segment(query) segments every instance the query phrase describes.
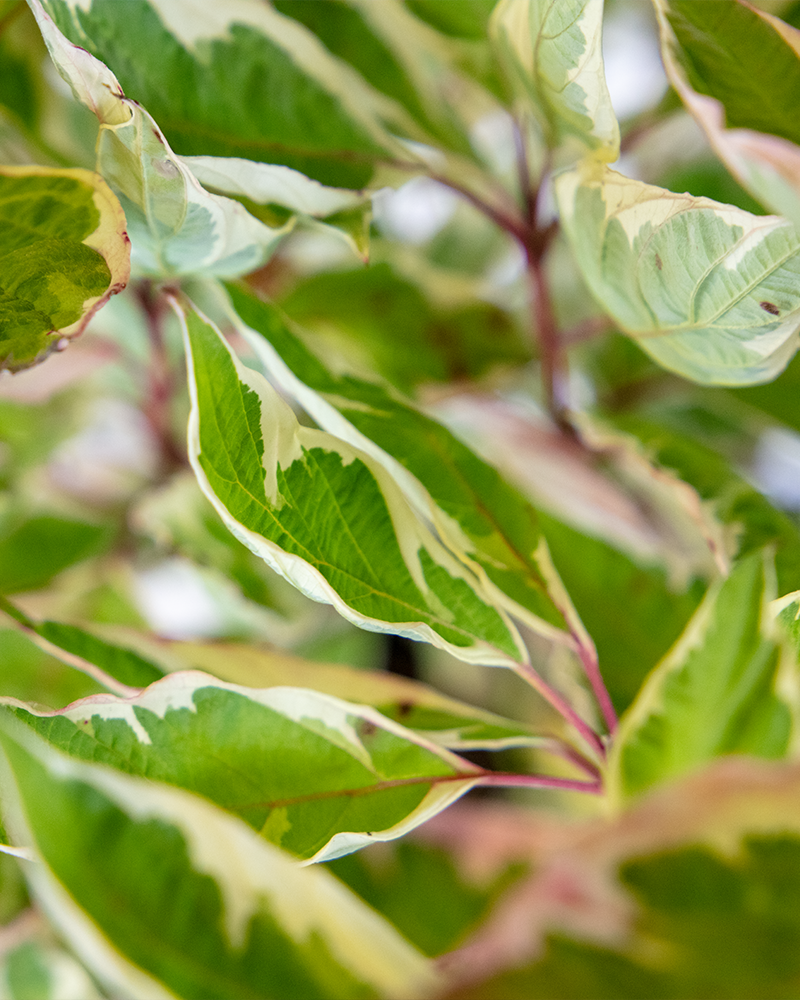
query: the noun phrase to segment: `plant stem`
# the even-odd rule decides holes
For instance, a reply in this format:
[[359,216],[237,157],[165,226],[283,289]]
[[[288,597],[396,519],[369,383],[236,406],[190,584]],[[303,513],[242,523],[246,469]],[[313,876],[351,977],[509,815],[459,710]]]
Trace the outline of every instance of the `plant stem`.
[[537,775],[531,775],[497,772],[488,772],[480,778],[477,783],[479,787],[489,787],[542,788],[575,791],[586,793],[600,794],[602,790],[602,783],[599,778],[592,781]]
[[611,698],[602,678],[596,653],[593,647],[589,647],[581,641],[581,637],[573,634],[577,645],[577,651],[587,678],[599,705],[610,734],[616,731],[618,720]]
[[147,318],[147,328],[150,341],[151,353],[147,371],[147,396],[144,414],[160,446],[162,465],[169,471],[182,467],[186,462],[185,453],[177,445],[173,437],[170,421],[170,403],[174,388],[174,378],[163,335],[163,323],[166,306],[166,301],[162,294],[148,281],[140,284],[137,289],[137,295]]
[[582,737],[598,754],[604,760],[607,752],[602,738],[575,711],[562,696],[545,681],[532,666],[517,661],[513,668],[516,673],[539,693]]

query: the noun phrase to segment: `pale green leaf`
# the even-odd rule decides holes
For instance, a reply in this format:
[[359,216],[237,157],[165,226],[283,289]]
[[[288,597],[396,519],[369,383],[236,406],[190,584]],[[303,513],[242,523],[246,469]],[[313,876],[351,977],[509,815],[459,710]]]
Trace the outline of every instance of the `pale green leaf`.
[[[140,998],[287,998],[414,997],[431,993],[435,981],[429,965],[397,932],[321,868],[302,869],[293,859],[259,837],[239,819],[188,792],[67,757],[9,718],[2,723],[4,813],[17,841],[34,845],[42,862],[25,867],[31,888],[62,934],[89,968],[113,993]],[[86,875],[86,858],[92,858],[92,878]]]
[[124,214],[116,197],[100,177],[86,170],[27,167],[0,167],[0,369],[21,370],[45,359],[51,351],[65,348],[68,338],[79,335],[93,315],[112,295],[124,289],[130,274],[130,250]]
[[317,862],[345,854],[373,842],[397,838],[441,811],[476,784],[482,771],[365,706],[349,704],[330,695],[294,687],[274,687],[262,690],[229,685],[200,672],[175,672],[139,693],[123,699],[110,695],[94,695],[57,712],[38,710],[6,699],[3,711],[14,714],[60,750],[76,757],[193,791],[244,820],[260,834],[299,857]]
[[626,798],[697,769],[719,755],[741,753],[780,759],[789,749],[797,706],[792,664],[768,606],[774,586],[771,569],[760,552],[741,560],[726,581],[712,588],[675,646],[650,676],[621,722],[612,753],[612,780],[620,797]]
[[342,188],[327,187],[297,171],[284,166],[231,157],[192,156],[180,158],[204,187],[242,199],[246,207],[257,216],[264,216],[257,206],[265,206],[268,212],[271,206],[276,205],[313,220],[319,225],[343,237],[361,257],[366,257],[368,252],[369,222],[371,215],[371,197],[367,194]]
[[185,319],[192,413],[190,419],[190,459],[201,487],[231,531],[285,578],[312,599],[333,605],[344,617],[363,628],[400,634],[433,643],[465,661],[513,666],[527,655],[515,630],[478,576],[443,547],[380,463],[365,452],[328,433],[301,426],[292,411],[261,374],[245,368],[232,353],[214,326],[190,310]]
[[81,1000],[101,1000],[101,994],[87,972],[70,954],[48,942],[29,939],[5,952],[0,963],[0,1000],[74,1000],[79,996]]
[[564,228],[581,271],[593,295],[615,322],[661,365],[697,382],[743,386],[769,380],[782,370],[797,349],[797,331],[800,324],[800,235],[787,220],[772,216],[755,216],[736,208],[686,194],[678,194],[628,178],[600,166],[586,164],[558,175],[555,187]]
[[698,4],[692,0],[654,0],[660,27],[662,58],[670,80],[686,106],[705,132],[714,150],[743,186],[772,211],[786,216],[800,226],[800,131],[790,96],[800,87],[800,31],[752,5],[732,0]]
[[512,86],[523,106],[530,107],[541,122],[548,145],[555,149],[571,139],[602,161],[613,162],[619,154],[619,127],[611,103],[605,79],[602,52],[603,0],[500,0],[492,15],[490,33]]
[[368,453],[388,469],[420,513],[433,521],[440,536],[461,561],[476,563],[485,574],[495,600],[538,631],[563,640],[568,627],[580,633],[580,626],[550,560],[535,510],[487,464],[443,426],[383,384],[349,376],[334,376],[304,345],[277,310],[231,285],[228,290],[236,312],[231,318],[251,344],[270,375],[309,412],[320,426]]
[[202,0],[127,0],[123,3],[88,0],[80,3],[46,0],[46,9],[70,41],[90,51],[116,74],[126,94],[143,104],[163,126],[168,143],[181,155],[239,157],[289,166],[325,184],[360,189],[368,184],[377,161],[419,162],[397,134],[424,141],[426,136],[400,104],[371,87],[352,67],[334,57],[307,28],[260,0],[227,0],[213,4]]
[[72,88],[76,98],[97,115],[100,125],[97,153],[97,168],[118,195],[125,211],[134,264],[140,273],[165,277],[203,273],[230,277],[249,272],[264,264],[280,241],[293,226],[293,218],[272,228],[252,216],[237,201],[206,192],[187,166],[174,155],[155,120],[140,104],[127,99],[110,69],[84,49],[68,42],[37,0],[29,0],[57,69]]

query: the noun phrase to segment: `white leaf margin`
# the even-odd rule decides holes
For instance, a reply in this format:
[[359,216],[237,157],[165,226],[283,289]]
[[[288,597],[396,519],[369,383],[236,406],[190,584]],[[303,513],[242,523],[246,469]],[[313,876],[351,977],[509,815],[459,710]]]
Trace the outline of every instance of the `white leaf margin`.
[[193,307],[194,314],[213,330],[230,356],[240,381],[254,391],[261,400],[264,443],[265,488],[267,495],[277,496],[277,483],[273,469],[279,464],[285,468],[301,456],[303,450],[318,447],[340,454],[344,465],[358,459],[368,467],[383,494],[406,566],[423,597],[431,593],[423,575],[418,553],[422,549],[453,578],[463,580],[484,603],[499,615],[517,650],[517,660],[489,643],[476,638],[471,646],[454,646],[423,622],[385,622],[359,613],[346,604],[321,573],[301,558],[290,554],[234,519],[212,488],[200,463],[200,414],[186,311],[174,297],[172,302],[182,324],[186,352],[191,404],[188,433],[190,462],[202,490],[233,535],[289,582],[312,600],[332,605],[343,617],[364,630],[402,635],[427,642],[450,653],[463,661],[482,665],[515,668],[529,661],[527,650],[516,628],[503,608],[494,601],[482,579],[458,561],[434,536],[408,501],[394,479],[374,456],[327,432],[301,426],[290,408],[262,374],[243,365],[212,321]]
[[[337,961],[377,989],[380,995],[397,999],[430,994],[438,981],[430,963],[385,920],[324,869],[300,867],[289,855],[259,837],[244,822],[190,792],[70,758],[24,728],[22,723],[12,726],[4,722],[7,735],[38,760],[58,780],[83,782],[100,791],[135,822],[157,819],[181,831],[194,870],[212,878],[220,889],[224,914],[224,931],[232,948],[243,946],[249,922],[266,902],[279,925],[299,944],[318,934]],[[40,903],[82,960],[113,988],[136,1000],[175,1000],[174,994],[123,956],[104,936],[100,928],[85,914],[44,864],[26,866],[25,872]],[[35,841],[24,817],[24,794],[19,789],[6,756],[2,755],[3,786],[12,793],[4,802],[14,834],[30,842]]]
[[102,694],[91,695],[60,710],[40,709],[13,698],[0,698],[0,706],[22,710],[37,718],[67,718],[81,729],[96,717],[105,720],[119,719],[128,725],[140,744],[151,744],[150,735],[136,716],[135,709],[142,708],[162,719],[169,711],[184,709],[196,714],[195,693],[209,688],[231,692],[270,709],[324,737],[371,770],[371,759],[352,724],[352,719],[361,719],[431,753],[461,773],[475,775],[461,780],[431,780],[431,788],[417,807],[395,826],[370,833],[344,831],[336,834],[310,858],[299,864],[306,865],[331,860],[376,842],[384,842],[399,838],[436,815],[479,784],[483,770],[452,753],[438,743],[387,718],[371,707],[348,702],[329,694],[308,689],[284,686],[256,689],[225,682],[199,670],[185,670],[170,674],[130,697]]

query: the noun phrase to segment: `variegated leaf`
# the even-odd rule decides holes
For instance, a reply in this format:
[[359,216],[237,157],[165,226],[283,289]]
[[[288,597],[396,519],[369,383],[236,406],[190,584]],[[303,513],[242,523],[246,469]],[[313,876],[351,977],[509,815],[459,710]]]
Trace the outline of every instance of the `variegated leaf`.
[[359,189],[368,184],[377,161],[398,160],[414,163],[417,157],[395,137],[399,134],[422,140],[427,137],[398,103],[373,88],[350,66],[334,57],[307,28],[260,0],[227,0],[213,4],[202,0],[126,0],[125,4],[95,0],[44,0],[47,11],[71,42],[83,47],[107,64],[119,79],[126,94],[145,105],[164,128],[168,143],[182,155],[240,157],[288,166],[326,184]]
[[203,490],[231,531],[278,572],[311,598],[334,606],[343,616],[363,628],[400,634],[433,643],[463,660],[512,667],[527,655],[517,633],[478,576],[449,553],[413,509],[393,479],[374,458],[326,432],[304,427],[263,376],[242,366],[214,326],[192,309],[184,314],[192,407],[189,435],[190,460]]
[[276,245],[292,227],[293,218],[271,227],[253,217],[237,201],[206,192],[185,164],[173,152],[153,117],[138,103],[126,98],[114,74],[100,61],[83,48],[72,44],[59,30],[39,0],[29,1],[57,69],[70,85],[76,98],[96,114],[100,123],[97,168],[118,195],[125,211],[134,264],[140,273],[165,277],[202,273],[231,277],[258,269],[271,255]]
[[791,102],[785,96],[800,83],[800,31],[780,19],[739,0],[725,0],[711,4],[698,4],[688,0],[654,0],[660,28],[662,57],[669,79],[687,108],[705,132],[712,147],[732,173],[763,205],[800,225],[800,132]]
[[490,28],[493,41],[518,99],[533,110],[542,125],[548,146],[555,148],[575,139],[595,157],[606,162],[613,162],[619,154],[619,127],[611,103],[605,79],[602,52],[603,0],[500,0],[493,13]]
[[249,687],[267,688],[289,685],[329,694],[360,705],[367,705],[424,739],[451,750],[500,749],[523,746],[559,753],[554,740],[539,734],[530,726],[444,695],[425,684],[386,672],[307,660],[283,651],[230,642],[211,643],[158,640],[127,628],[107,626],[101,629],[110,650],[113,663],[108,663],[103,652],[95,660],[97,666],[110,673],[121,652],[137,651],[139,659],[166,672],[194,669],[207,672],[225,681]]
[[244,820],[267,839],[302,858],[317,862],[346,854],[368,844],[399,837],[447,807],[479,781],[481,770],[365,706],[350,704],[330,695],[294,687],[274,687],[261,690],[226,684],[201,672],[175,672],[128,699],[96,694],[58,711],[42,711],[9,699],[0,702],[4,715],[15,715],[54,746],[74,757],[193,791]]
[[736,208],[686,194],[681,195],[622,176],[601,166],[586,163],[560,174],[554,182],[563,225],[581,271],[593,295],[616,323],[662,366],[698,382],[728,385],[746,385],[770,380],[782,370],[797,349],[797,331],[800,326],[800,237],[794,226],[778,216],[755,216]]
[[781,759],[790,747],[798,708],[797,669],[777,628],[769,603],[774,596],[774,570],[760,552],[741,560],[728,579],[711,589],[680,639],[649,677],[619,726],[612,753],[611,778],[617,795],[624,799],[693,771],[721,755],[739,753]]
[[126,232],[126,220],[119,202],[102,178],[87,170],[0,166],[0,369],[21,370],[44,360],[54,350],[64,348],[70,338],[79,335],[93,315],[115,294],[124,288],[130,275],[130,245]]
[[[17,842],[33,845],[40,861],[25,868],[34,895],[92,973],[115,994],[140,998],[209,997],[317,998],[414,997],[430,994],[437,983],[428,963],[385,921],[321,868],[305,869],[234,816],[191,793],[66,756],[7,715],[1,722],[3,812]],[[92,861],[92,877],[86,878],[87,857]]]
[[268,372],[324,428],[374,457],[393,475],[416,510],[435,523],[438,533],[461,561],[477,564],[486,575],[494,600],[541,633],[564,640],[569,629],[579,634],[581,628],[548,555],[546,542],[539,529],[536,512],[521,495],[449,431],[385,385],[350,376],[335,376],[308,350],[279,311],[233,285],[227,288],[234,308],[231,319],[252,346]]

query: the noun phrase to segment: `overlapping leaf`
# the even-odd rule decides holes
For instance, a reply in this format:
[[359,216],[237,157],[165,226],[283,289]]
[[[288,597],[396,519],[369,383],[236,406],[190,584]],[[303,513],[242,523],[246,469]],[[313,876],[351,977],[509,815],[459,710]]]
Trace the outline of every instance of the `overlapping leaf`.
[[232,532],[307,596],[332,605],[354,624],[376,631],[387,631],[429,641],[468,661],[511,666],[526,655],[518,635],[477,575],[456,560],[435,537],[382,466],[370,456],[331,434],[303,427],[264,377],[240,364],[214,327],[192,310],[186,316],[186,338],[190,364],[190,459],[202,488]]
[[[38,0],[30,3],[57,69],[73,89],[74,96],[96,114],[100,123],[97,167],[120,198],[126,214],[134,262],[140,272],[164,277],[203,273],[232,276],[254,270],[268,259],[277,244],[292,226],[292,218],[270,227],[249,214],[238,202],[205,191],[186,165],[174,155],[155,120],[141,105],[126,98],[113,72],[83,48],[72,44],[61,33]],[[127,15],[131,5],[118,9]],[[110,4],[104,9],[113,10],[118,5]]]
[[706,133],[711,144],[731,172],[762,204],[800,224],[800,146],[800,132],[793,110],[793,95],[800,93],[800,31],[749,4],[733,0],[700,4],[685,0],[654,0],[660,23],[662,55],[669,78],[684,103]]
[[797,331],[800,324],[800,235],[787,220],[771,216],[761,217],[702,198],[680,195],[624,177],[603,167],[585,164],[560,174],[555,183],[563,225],[581,271],[593,295],[615,322],[661,365],[697,382],[743,386],[767,380],[779,373],[797,349]]
[[57,574],[68,567],[101,551],[110,540],[108,531],[101,525],[44,514],[32,517],[12,519],[0,529],[0,594],[11,594],[41,588]]
[[204,1],[129,0],[124,4],[96,0],[79,4],[48,0],[45,7],[68,38],[105,62],[118,78],[125,92],[145,105],[162,126],[169,144],[181,155],[239,157],[288,166],[328,185],[361,189],[370,181],[376,160],[415,159],[394,136],[398,133],[424,138],[400,104],[372,88],[356,71],[333,56],[308,29],[264,3],[236,0],[210,5]]
[[193,791],[239,817],[265,837],[299,857],[319,861],[342,855],[372,842],[396,838],[448,806],[476,783],[481,770],[364,706],[352,705],[330,695],[293,687],[276,687],[260,690],[229,685],[198,672],[180,672],[160,680],[139,694],[123,699],[110,695],[94,695],[57,712],[47,712],[6,700],[3,711],[17,716],[55,747],[76,758],[107,764],[119,770]]
[[114,294],[124,289],[130,273],[130,248],[123,211],[112,192],[100,177],[86,170],[36,167],[0,167],[0,369],[17,371],[44,360],[50,352],[66,345],[66,339],[79,334],[95,312]]
[[718,756],[735,753],[747,753],[768,758],[781,758],[789,748],[797,706],[795,673],[768,606],[774,585],[760,552],[743,559],[724,583],[712,588],[679,641],[651,675],[621,723],[614,745],[614,779],[619,794],[626,798],[694,770]]
[[572,139],[599,159],[608,162],[615,161],[619,151],[619,129],[605,81],[602,52],[602,30],[603,0],[500,0],[492,15],[491,34],[513,88],[517,94],[539,119],[549,146],[554,149]]
[[[429,741],[452,750],[499,749],[515,746],[524,746],[557,752],[553,741],[537,733],[528,725],[476,707],[442,694],[425,684],[382,671],[365,670],[342,665],[313,662],[284,652],[235,643],[165,642],[149,642],[144,635],[127,630],[111,630],[120,646],[134,647],[139,654],[166,671],[193,669],[205,671],[223,680],[250,687],[296,686],[332,695],[357,704],[372,706],[383,715]],[[111,673],[103,658],[97,658],[96,664]]]
[[[271,375],[312,415],[319,425],[372,455],[392,472],[418,510],[432,519],[452,550],[478,564],[488,578],[496,600],[537,629],[551,635],[566,627],[565,616],[572,616],[570,603],[550,562],[545,541],[539,529],[536,512],[489,464],[482,461],[448,430],[379,383],[348,376],[335,377],[307,349],[276,310],[232,285],[228,290],[236,312],[235,319]],[[574,619],[571,626],[577,631],[580,627]]]
[[[796,765],[778,765],[739,758],[725,761],[648,798],[613,823],[565,824],[559,837],[537,839],[536,819],[517,817],[517,838],[535,869],[526,887],[502,900],[485,927],[452,958],[453,975],[472,982],[452,996],[498,1000],[578,1000],[586,996],[638,1000],[643,997],[725,998],[794,997],[800,983],[800,883],[796,875],[800,858],[800,815],[797,808],[800,776]],[[541,849],[542,840],[558,847]]]
[[[6,717],[2,722],[4,813],[17,841],[33,845],[42,862],[26,869],[33,890],[63,935],[98,978],[115,994],[143,997],[290,997],[416,997],[430,993],[436,982],[425,960],[388,924],[321,868],[303,869],[290,857],[259,837],[239,819],[190,793],[65,756],[32,732]],[[86,858],[92,858],[93,876],[86,878]]]

